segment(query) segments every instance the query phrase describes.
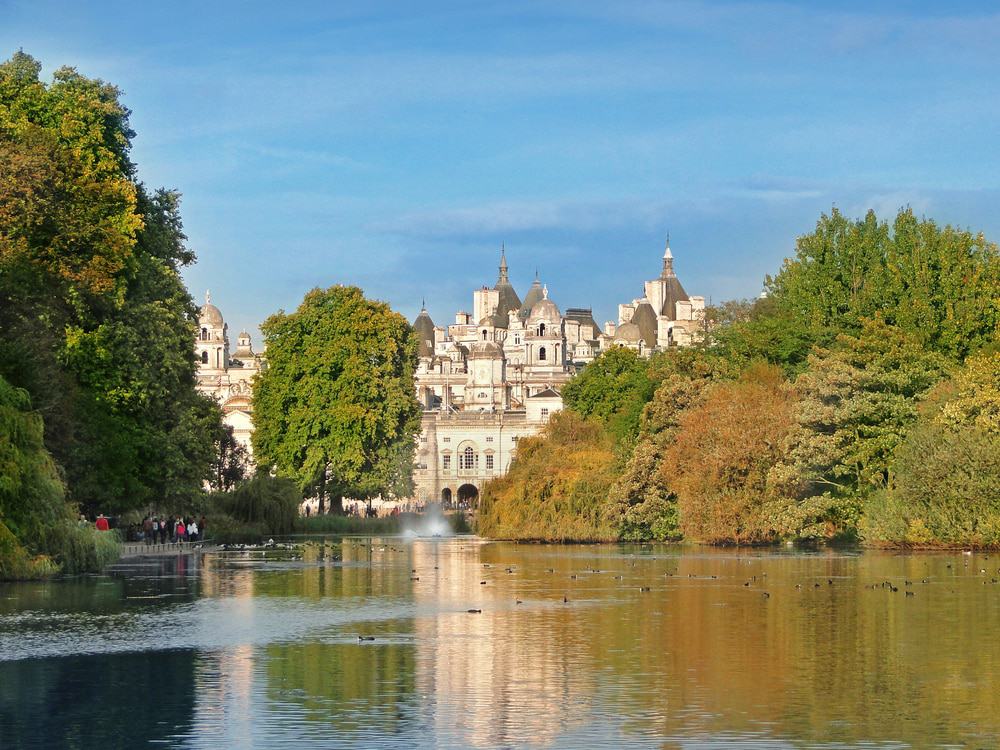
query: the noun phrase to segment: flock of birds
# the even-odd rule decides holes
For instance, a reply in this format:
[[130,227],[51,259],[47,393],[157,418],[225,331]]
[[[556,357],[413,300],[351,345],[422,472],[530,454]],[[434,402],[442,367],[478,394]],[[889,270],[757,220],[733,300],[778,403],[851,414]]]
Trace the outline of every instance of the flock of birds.
[[[825,582],[812,580],[806,583],[794,583],[794,590],[817,589],[835,586],[835,579],[826,577]],[[883,590],[893,593],[900,592],[900,586],[890,580],[881,580],[865,586],[868,590]],[[762,572],[759,577],[755,574],[748,577],[742,583],[742,587],[750,589],[767,582],[767,572]],[[905,597],[916,597],[914,590],[915,581],[904,578],[902,586]],[[719,575],[697,575],[690,572],[685,578],[705,580],[719,580]],[[983,585],[992,584],[1000,584],[1000,569],[996,569],[996,575],[982,580]],[[376,637],[369,635],[358,635],[358,642],[374,641]],[[649,585],[640,585],[637,590],[641,593],[652,592],[653,587]],[[760,596],[763,600],[771,599],[771,592],[767,590],[759,590]],[[598,574],[610,572],[595,568],[589,568],[586,572],[590,574]],[[484,611],[480,608],[468,608],[466,614],[480,614]],[[506,574],[513,574],[517,571],[512,564],[503,568]],[[411,571],[410,581],[421,580],[414,567]],[[669,578],[677,576],[677,570],[664,572],[664,577]],[[982,566],[978,572],[983,576],[990,576],[990,571]],[[612,578],[617,581],[624,581],[626,576],[616,573]],[[932,579],[925,577],[916,582],[920,584],[930,584]],[[550,567],[545,569],[545,574],[556,575],[556,570]],[[562,604],[571,603],[568,595],[562,594]],[[578,580],[579,574],[569,573],[568,580]],[[482,586],[489,586],[489,580],[484,578],[478,582]],[[494,567],[492,563],[481,563],[484,570]],[[389,546],[389,551],[398,552],[404,551]],[[524,604],[521,599],[515,598],[515,605]],[[963,555],[972,556],[972,551],[963,551]],[[630,561],[631,568],[636,568],[636,561]],[[947,563],[946,568],[953,569],[953,563]],[[964,565],[967,570],[970,566],[967,560]],[[989,555],[983,557],[984,561],[989,560]],[[434,570],[438,570],[438,566],[434,565]],[[384,552],[387,547],[380,547]]]

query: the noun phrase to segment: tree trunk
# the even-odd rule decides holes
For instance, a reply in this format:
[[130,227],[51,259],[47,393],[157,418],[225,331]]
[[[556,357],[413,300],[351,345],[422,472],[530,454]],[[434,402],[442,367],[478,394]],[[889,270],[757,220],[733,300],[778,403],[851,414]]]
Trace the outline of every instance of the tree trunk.
[[320,479],[319,487],[318,514],[321,515],[325,514],[325,497],[326,475],[325,468]]
[[331,498],[331,513],[338,515],[344,515],[343,502],[343,497],[338,494]]

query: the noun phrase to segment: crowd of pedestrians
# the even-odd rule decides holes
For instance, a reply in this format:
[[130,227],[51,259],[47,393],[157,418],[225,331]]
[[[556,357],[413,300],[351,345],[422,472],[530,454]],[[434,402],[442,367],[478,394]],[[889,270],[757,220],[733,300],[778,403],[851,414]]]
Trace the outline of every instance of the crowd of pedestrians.
[[[185,542],[196,542],[204,539],[206,524],[204,514],[200,518],[176,516],[172,517],[147,515],[138,526],[129,531],[135,533],[135,541],[144,541],[147,546],[162,544]],[[127,534],[131,537],[132,533]]]

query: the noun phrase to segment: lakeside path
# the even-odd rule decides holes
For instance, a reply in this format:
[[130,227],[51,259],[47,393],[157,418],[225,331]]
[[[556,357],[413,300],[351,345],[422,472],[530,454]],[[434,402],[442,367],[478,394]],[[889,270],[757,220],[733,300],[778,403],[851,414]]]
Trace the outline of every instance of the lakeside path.
[[221,547],[215,544],[205,544],[201,542],[183,542],[148,545],[143,542],[123,542],[120,560],[145,557],[168,557],[185,554],[203,553],[219,551]]

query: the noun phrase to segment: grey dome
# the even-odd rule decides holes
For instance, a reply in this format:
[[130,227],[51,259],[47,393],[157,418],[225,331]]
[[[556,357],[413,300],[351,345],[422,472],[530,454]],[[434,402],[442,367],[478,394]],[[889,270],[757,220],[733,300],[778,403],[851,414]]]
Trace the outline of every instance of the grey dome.
[[543,299],[542,285],[537,277],[537,275],[526,295],[523,303],[518,312],[518,317],[523,322],[529,318],[533,306]]
[[657,317],[651,306],[648,302],[644,301],[637,306],[631,322],[638,326],[643,340],[648,349],[656,346],[657,338],[657,328],[658,326]]
[[199,308],[198,317],[199,324],[209,325],[215,327],[221,327],[225,324],[220,309],[211,303],[211,296],[209,291],[206,291],[205,298],[205,304]]
[[529,323],[543,322],[558,325],[561,321],[561,315],[557,307],[548,297],[547,288],[543,287],[542,292],[543,298],[532,307],[531,312],[528,319]]
[[506,319],[510,311],[518,311],[521,307],[521,301],[509,280],[507,263],[504,250],[502,250],[498,279],[497,283],[493,289],[499,293],[498,305],[496,313],[502,316]]
[[429,357],[433,356],[434,350],[435,328],[434,324],[424,306],[414,321],[412,327],[418,342],[418,357]]
[[635,323],[627,322],[617,328],[614,338],[615,341],[621,341],[629,343],[639,343],[642,339],[642,335],[640,329]]

